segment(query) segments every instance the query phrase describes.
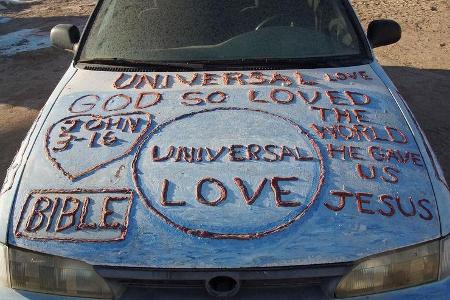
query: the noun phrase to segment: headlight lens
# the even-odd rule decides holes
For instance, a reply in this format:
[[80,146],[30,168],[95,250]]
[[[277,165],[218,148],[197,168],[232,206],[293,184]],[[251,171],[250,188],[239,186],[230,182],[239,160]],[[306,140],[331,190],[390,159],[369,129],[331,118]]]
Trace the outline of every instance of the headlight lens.
[[359,296],[395,290],[414,286],[438,280],[439,276],[440,248],[440,240],[403,250],[396,251],[383,255],[367,259],[358,264],[355,268],[340,281],[336,290],[336,297],[341,298]]
[[8,267],[7,250],[8,251],[7,247],[1,244],[0,245],[0,286],[6,287],[10,286],[9,278]]
[[441,255],[440,270],[440,274],[439,279],[443,279],[449,277],[450,275],[450,236],[449,236],[441,241]]
[[[27,251],[14,248],[9,248],[0,245],[0,285],[9,286],[15,289],[31,291],[42,293],[55,294],[69,296],[100,298],[112,298],[111,290],[106,283],[94,270],[90,265],[79,261]],[[9,270],[6,269],[9,264]]]

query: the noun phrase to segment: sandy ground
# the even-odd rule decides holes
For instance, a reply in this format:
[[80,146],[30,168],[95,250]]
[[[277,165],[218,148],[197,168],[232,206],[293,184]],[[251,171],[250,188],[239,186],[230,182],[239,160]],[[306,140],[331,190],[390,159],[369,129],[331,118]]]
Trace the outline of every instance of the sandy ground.
[[[450,0],[352,0],[365,26],[373,19],[388,18],[397,20],[403,27],[403,38],[398,44],[375,50],[377,57],[407,100],[426,133],[446,172],[447,178],[450,178],[450,116],[450,102],[448,98],[450,94]],[[71,55],[49,47],[37,50],[24,52],[11,56],[2,55],[2,48],[0,52],[0,179],[4,177],[7,168],[32,122],[70,63]],[[59,23],[73,23],[82,27],[95,4],[95,0],[44,0],[37,4],[9,7],[5,10],[0,10],[0,40],[7,35],[21,30],[32,29],[33,36],[37,37],[35,48],[45,47],[49,41],[38,37],[47,37],[52,26]],[[5,23],[5,17],[12,19]]]

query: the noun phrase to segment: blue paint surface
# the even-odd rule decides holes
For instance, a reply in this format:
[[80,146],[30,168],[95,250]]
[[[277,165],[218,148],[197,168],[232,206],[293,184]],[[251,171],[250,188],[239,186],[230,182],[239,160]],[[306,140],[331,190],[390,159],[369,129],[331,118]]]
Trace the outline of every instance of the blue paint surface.
[[[285,119],[261,111],[233,109],[229,110],[210,110],[194,115],[188,115],[161,128],[151,135],[137,155],[139,159],[136,164],[136,171],[139,175],[136,183],[150,206],[176,224],[189,228],[222,234],[241,235],[270,231],[287,223],[306,211],[316,199],[315,195],[320,189],[319,185],[321,170],[319,155],[305,134],[303,129]],[[167,162],[153,162],[149,151],[157,145],[164,154],[171,145],[180,145],[192,148],[209,147],[216,155],[219,148],[239,145],[234,156],[230,158],[230,151],[226,150],[216,161],[209,161],[205,152],[201,163],[190,163],[176,162],[174,157]],[[277,207],[274,196],[269,184],[265,184],[260,195],[253,204],[248,205],[240,194],[240,190],[233,179],[237,177],[243,179],[250,192],[255,190],[264,178],[285,177],[297,177],[296,183],[285,181],[283,189],[290,189],[291,195],[283,197],[283,201],[296,201],[296,207]],[[204,177],[212,177],[223,183],[228,192],[227,199],[218,207],[207,206],[194,200],[196,185]],[[253,157],[250,161],[246,152],[249,145],[256,145],[260,148],[270,145],[289,146],[288,155],[297,151],[303,156],[313,159],[306,161],[295,160],[293,155],[286,156],[282,161],[268,162],[263,158],[275,159],[274,151],[280,155],[282,149],[270,148],[271,154],[261,148],[257,155],[259,160]],[[171,184],[169,192],[171,199],[187,199],[186,205],[175,208],[161,205],[159,198],[161,181],[165,179],[170,180]],[[217,199],[220,195],[211,188],[203,193],[207,199]],[[182,141],[177,136],[181,127],[184,128]]]
[[[139,92],[155,92],[150,88],[114,90],[112,84],[120,74],[79,70],[64,90],[45,122],[26,165],[15,197],[1,200],[14,202],[8,239],[11,244],[38,251],[82,260],[92,264],[168,268],[237,268],[320,264],[352,261],[374,254],[438,238],[440,234],[437,206],[426,167],[411,163],[379,162],[368,159],[367,149],[372,145],[420,154],[409,127],[388,90],[368,66],[338,70],[349,72],[364,70],[373,80],[358,79],[339,82],[323,81],[324,72],[333,73],[337,70],[306,70],[302,72],[307,79],[319,82],[317,86],[284,86],[279,83],[275,87],[287,89],[296,95],[300,89],[310,97],[318,90],[323,95],[314,105],[330,109],[334,107],[325,95],[325,91],[347,91],[370,95],[372,102],[366,106],[352,106],[347,102],[341,108],[366,110],[365,116],[381,133],[385,125],[401,130],[410,141],[406,144],[389,141],[375,141],[322,138],[311,128],[311,123],[321,126],[334,124],[332,114],[325,120],[297,95],[290,104],[258,103],[248,101],[248,89],[259,90],[258,98],[267,100],[274,85],[239,85],[187,86],[175,82],[171,88],[156,89],[164,94],[159,104],[141,109],[135,108]],[[134,195],[126,236],[123,241],[96,243],[81,241],[103,233],[99,226],[94,230],[85,229],[78,233],[76,243],[50,240],[34,240],[14,235],[24,205],[32,189],[79,189],[133,189]],[[105,117],[117,113],[147,112],[152,115],[152,126],[142,142],[125,156],[104,165],[90,173],[73,180],[64,175],[45,155],[46,132],[52,125],[69,116],[78,116],[68,110],[78,98],[95,93],[100,99],[86,98],[72,107],[81,112]],[[155,144],[165,153],[169,145],[218,149],[223,146],[250,144],[265,145],[274,144],[300,148],[313,160],[297,162],[292,156],[276,162],[256,161],[230,161],[227,153],[214,162],[177,162],[173,159],[163,162],[153,162],[150,151]],[[87,147],[60,152],[54,156],[66,166],[78,171],[107,161],[111,154],[120,155],[134,143],[129,134],[123,133],[120,143],[106,151]],[[276,207],[273,189],[268,182],[253,205],[245,203],[233,179],[239,176],[252,193],[262,178],[278,177],[298,177],[297,181],[280,183],[281,189],[291,191],[291,195],[283,195],[282,200],[299,202],[297,207]],[[215,207],[202,205],[195,198],[195,184],[203,177],[213,177],[221,181],[228,191],[227,199]],[[382,181],[380,172],[375,180],[360,179],[355,168],[357,162],[375,165],[378,172],[387,166],[399,168],[399,184]],[[228,94],[223,103],[207,103],[197,106],[186,106],[181,103],[181,95],[188,91],[200,91],[204,97],[218,89]],[[327,144],[359,147],[364,160],[329,158]],[[329,192],[341,190],[373,194],[372,198],[363,195],[362,213],[354,196],[347,199],[345,208],[335,213],[324,204],[338,205],[339,198]],[[232,238],[218,239],[191,233],[181,227],[201,232],[205,231],[224,234],[253,234],[279,228],[276,232],[247,240]],[[132,103],[119,111],[105,112],[102,106],[109,97],[121,93],[128,95]],[[160,205],[162,179],[169,179],[168,200],[185,201],[187,205],[174,207]],[[392,196],[395,213],[391,218],[379,213],[390,209],[378,199],[384,194]],[[409,197],[415,202],[416,213],[409,217],[399,211],[394,197],[400,197],[406,214],[411,212]],[[211,185],[201,191],[207,199],[219,198],[218,189]],[[113,213],[107,218],[108,222],[125,222],[122,210]],[[424,205],[434,217],[427,221],[428,211],[417,204],[420,199],[429,200]],[[322,155],[325,177],[320,187],[320,157]],[[127,101],[124,97],[108,104],[117,108]],[[307,132],[317,144],[319,153],[301,131]],[[98,213],[86,220],[100,224]],[[86,143],[90,136],[80,134],[81,127],[76,133]],[[104,204],[99,200],[94,203],[97,213]],[[294,70],[278,72],[293,78]],[[319,196],[312,202],[313,195],[319,186]],[[75,214],[78,222],[82,208]],[[135,161],[135,177],[133,181],[133,161]],[[193,74],[183,73],[188,79]],[[52,233],[42,232],[50,238]],[[52,132],[53,139],[59,135]]]

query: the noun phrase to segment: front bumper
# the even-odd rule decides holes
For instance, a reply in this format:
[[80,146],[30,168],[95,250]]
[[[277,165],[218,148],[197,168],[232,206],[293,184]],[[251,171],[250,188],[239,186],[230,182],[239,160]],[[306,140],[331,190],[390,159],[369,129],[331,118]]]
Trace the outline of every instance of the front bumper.
[[[375,300],[384,300],[425,299],[431,300],[438,299],[449,299],[450,289],[450,278],[447,279],[411,288],[368,296],[353,298],[348,299],[360,300],[362,299]],[[257,299],[281,299],[330,299],[320,289],[307,287],[285,288],[269,288],[250,288],[241,290],[233,299],[244,299],[248,300]],[[137,299],[217,299],[207,294],[205,290],[199,289],[188,289],[184,290],[178,289],[151,289],[134,288],[125,292],[120,300]],[[0,287],[0,300],[89,300],[85,298],[79,298],[58,296],[20,291]]]
[[26,291],[16,290],[10,288],[0,287],[0,300],[93,300],[92,298],[86,299],[88,298],[69,297],[39,293],[30,292]]

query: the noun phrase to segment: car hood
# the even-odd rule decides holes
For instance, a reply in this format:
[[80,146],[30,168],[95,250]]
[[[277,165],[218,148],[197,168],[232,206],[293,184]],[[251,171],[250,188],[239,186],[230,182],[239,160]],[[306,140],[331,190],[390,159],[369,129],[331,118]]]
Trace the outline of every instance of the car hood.
[[16,189],[9,230],[9,244],[34,250],[82,260],[98,265],[135,266],[165,268],[227,268],[305,265],[353,261],[369,255],[433,239],[439,236],[439,217],[428,173],[411,130],[391,93],[369,65],[338,69],[223,72],[198,72],[160,73],[78,70],[60,93],[49,114],[45,117]]

